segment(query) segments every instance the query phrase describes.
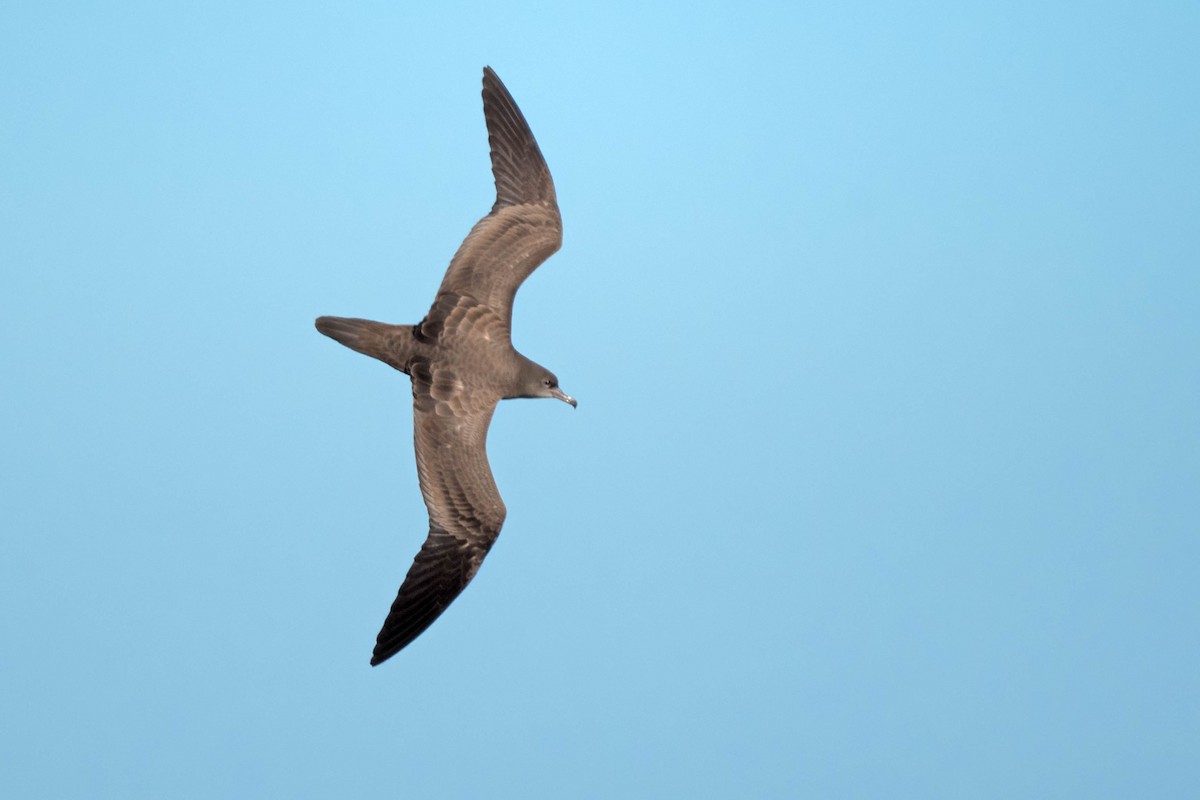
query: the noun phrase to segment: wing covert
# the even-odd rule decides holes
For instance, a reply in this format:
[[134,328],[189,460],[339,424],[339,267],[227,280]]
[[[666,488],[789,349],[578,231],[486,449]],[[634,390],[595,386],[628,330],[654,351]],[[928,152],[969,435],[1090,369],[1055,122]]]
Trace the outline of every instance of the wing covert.
[[379,634],[371,663],[375,666],[395,654],[425,631],[469,584],[498,535],[507,514],[486,458],[486,432],[499,398],[492,393],[472,393],[464,387],[451,370],[417,360],[412,367],[414,406],[414,438],[419,481],[430,519],[430,533],[409,570]]
[[542,263],[562,246],[562,224],[552,177],[535,139],[521,111],[494,71],[485,67],[483,83],[484,116],[487,124],[491,160],[496,189],[496,200],[489,214],[476,223],[455,254],[439,289],[439,294],[448,293],[468,295],[500,312],[511,325],[512,303],[519,286]]

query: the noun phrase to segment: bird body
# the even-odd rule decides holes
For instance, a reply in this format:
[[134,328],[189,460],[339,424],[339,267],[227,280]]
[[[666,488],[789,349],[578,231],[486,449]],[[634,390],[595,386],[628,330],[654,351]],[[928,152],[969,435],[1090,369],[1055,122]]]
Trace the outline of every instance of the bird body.
[[352,349],[375,358],[412,377],[414,414],[414,441],[420,486],[429,514],[429,533],[399,591],[378,638],[371,664],[382,663],[420,635],[467,586],[498,535],[507,513],[486,458],[487,429],[499,400],[523,397],[550,397],[576,405],[560,388],[553,373],[517,352],[511,344],[512,304],[520,283],[561,246],[562,227],[551,175],[521,112],[493,70],[484,68],[483,97],[497,197],[491,212],[474,226],[454,256],[428,313],[417,325],[395,325],[357,318],[321,317],[315,323],[318,331]]

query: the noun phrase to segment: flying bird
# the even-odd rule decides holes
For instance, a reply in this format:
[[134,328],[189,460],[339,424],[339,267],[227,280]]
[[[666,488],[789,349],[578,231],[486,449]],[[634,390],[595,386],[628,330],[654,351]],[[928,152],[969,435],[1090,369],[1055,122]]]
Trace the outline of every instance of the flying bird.
[[562,244],[562,225],[551,174],[523,115],[494,70],[484,67],[482,96],[497,198],[490,212],[475,224],[452,259],[426,317],[415,325],[393,325],[364,319],[323,316],[316,320],[317,331],[356,351],[374,357],[411,377],[414,413],[414,442],[420,487],[429,515],[429,534],[403,582],[378,636],[371,663],[376,666],[400,651],[427,629],[471,581],[500,532],[507,513],[486,458],[486,440],[489,423],[501,398],[555,398],[576,407],[576,400],[561,390],[555,374],[514,350],[510,337],[514,296],[522,282]]

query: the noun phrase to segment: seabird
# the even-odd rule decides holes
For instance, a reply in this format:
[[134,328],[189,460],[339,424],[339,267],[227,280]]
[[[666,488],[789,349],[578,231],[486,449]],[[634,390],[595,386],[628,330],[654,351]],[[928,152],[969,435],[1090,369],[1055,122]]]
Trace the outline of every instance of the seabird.
[[562,225],[551,174],[523,115],[494,70],[485,66],[482,93],[496,193],[493,209],[475,224],[452,259],[428,314],[417,325],[393,325],[364,319],[323,316],[316,320],[317,330],[356,351],[374,357],[411,377],[414,407],[414,439],[419,483],[429,516],[429,535],[411,566],[377,638],[371,664],[376,666],[403,649],[427,629],[471,581],[500,531],[507,513],[486,458],[487,429],[499,400],[514,398],[555,398],[576,407],[576,400],[560,389],[556,375],[514,350],[510,336],[514,296],[522,282],[562,244]]

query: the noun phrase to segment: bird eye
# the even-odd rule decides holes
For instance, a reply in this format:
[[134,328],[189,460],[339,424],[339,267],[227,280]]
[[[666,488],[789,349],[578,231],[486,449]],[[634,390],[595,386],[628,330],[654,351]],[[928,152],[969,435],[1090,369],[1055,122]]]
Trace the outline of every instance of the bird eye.
[[544,385],[549,388],[553,388],[555,382],[551,379],[547,378],[543,380]]

